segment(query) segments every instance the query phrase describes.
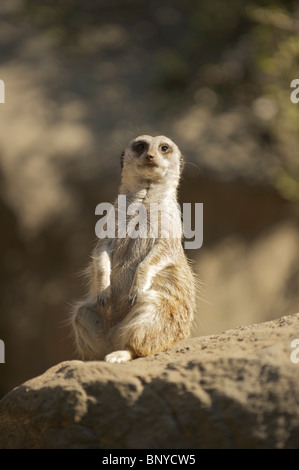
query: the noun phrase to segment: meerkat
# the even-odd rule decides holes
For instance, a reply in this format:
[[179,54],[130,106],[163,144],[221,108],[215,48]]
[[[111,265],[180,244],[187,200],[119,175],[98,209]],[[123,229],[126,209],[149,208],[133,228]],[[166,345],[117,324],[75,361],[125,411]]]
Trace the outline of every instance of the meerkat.
[[[72,315],[72,324],[78,352],[83,360],[104,360],[108,362],[124,363],[136,358],[150,355],[165,350],[177,342],[188,337],[194,320],[195,296],[195,286],[194,277],[182,245],[183,234],[180,209],[176,199],[183,165],[183,157],[177,145],[167,137],[143,135],[131,141],[124,150],[121,157],[122,178],[119,194],[126,196],[126,208],[131,204],[143,205],[149,211],[154,204],[160,204],[161,209],[160,218],[156,218],[152,227],[147,214],[147,237],[131,237],[127,233],[121,237],[99,239],[91,257],[91,262],[87,270],[89,286],[87,298],[78,303]],[[163,232],[165,219],[172,230],[168,229],[167,236]],[[118,199],[114,205],[115,213],[119,216],[120,209]],[[129,224],[135,215],[125,213],[126,220]]]

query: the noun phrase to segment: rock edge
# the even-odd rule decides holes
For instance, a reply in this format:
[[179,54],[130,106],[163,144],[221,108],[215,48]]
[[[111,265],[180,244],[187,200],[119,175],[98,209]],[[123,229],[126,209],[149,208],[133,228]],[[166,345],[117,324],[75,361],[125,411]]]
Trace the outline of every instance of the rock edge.
[[188,339],[177,344],[165,352],[144,358],[137,359],[127,364],[110,364],[98,361],[88,362],[68,361],[55,365],[40,376],[26,382],[8,393],[0,402],[0,448],[57,448],[140,449],[259,448],[299,448],[299,363],[292,363],[291,354],[293,350],[290,346],[292,340],[299,339],[299,313],[264,323],[228,330],[221,334]]

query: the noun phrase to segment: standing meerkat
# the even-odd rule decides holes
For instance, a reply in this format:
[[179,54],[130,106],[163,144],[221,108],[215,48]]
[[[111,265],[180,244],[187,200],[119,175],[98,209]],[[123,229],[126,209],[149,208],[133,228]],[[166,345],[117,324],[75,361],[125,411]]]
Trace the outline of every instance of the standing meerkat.
[[[122,179],[119,194],[126,197],[126,204],[124,209],[120,207],[119,199],[114,203],[116,235],[114,238],[100,238],[92,254],[92,260],[87,270],[89,285],[87,298],[77,304],[72,316],[72,324],[78,351],[83,360],[102,360],[121,363],[129,361],[137,357],[149,355],[166,349],[178,341],[189,336],[194,317],[195,297],[195,286],[193,274],[182,246],[182,227],[180,210],[177,201],[177,191],[181,175],[183,158],[176,144],[166,137],[142,135],[131,141],[124,150],[121,157]],[[129,210],[129,206],[140,208],[141,204],[147,210],[145,220],[146,236],[130,236],[129,229],[120,236],[120,218],[124,216],[128,226],[136,221],[136,211]],[[159,217],[155,217],[154,222],[149,216],[153,208],[159,207]]]

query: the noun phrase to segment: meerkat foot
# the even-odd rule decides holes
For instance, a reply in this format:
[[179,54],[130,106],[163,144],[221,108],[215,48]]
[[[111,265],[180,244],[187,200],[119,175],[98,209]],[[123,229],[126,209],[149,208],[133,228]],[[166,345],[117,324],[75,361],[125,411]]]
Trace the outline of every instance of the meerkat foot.
[[120,351],[115,351],[107,355],[106,355],[104,360],[107,362],[116,363],[124,363],[128,362],[133,359],[133,355],[131,351],[129,350],[118,350]]

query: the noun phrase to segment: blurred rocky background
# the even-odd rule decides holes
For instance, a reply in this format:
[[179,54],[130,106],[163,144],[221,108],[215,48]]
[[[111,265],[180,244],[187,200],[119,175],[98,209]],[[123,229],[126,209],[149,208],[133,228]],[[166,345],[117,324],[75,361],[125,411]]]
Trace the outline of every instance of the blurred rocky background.
[[299,0],[238,0],[150,1],[128,0],[66,0],[59,2],[31,0],[0,0],[0,77],[5,83],[5,104],[0,104],[0,210],[1,222],[0,243],[1,257],[0,338],[5,341],[6,363],[0,365],[0,396],[24,381],[43,372],[52,365],[75,357],[67,319],[71,303],[85,293],[80,274],[95,242],[96,204],[116,198],[120,175],[120,154],[125,144],[139,134],[166,134],[180,146],[186,161],[180,194],[181,202],[204,202],[204,241],[201,249],[187,251],[201,284],[195,336],[217,333],[232,327],[265,321],[299,311],[299,230],[299,105],[290,101],[290,82],[299,76]]

